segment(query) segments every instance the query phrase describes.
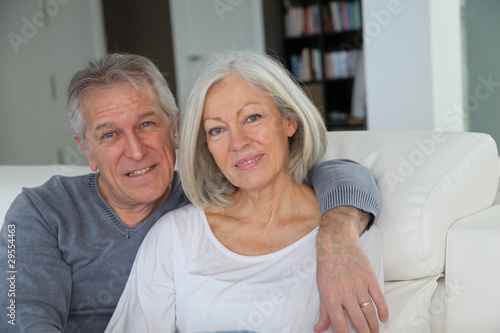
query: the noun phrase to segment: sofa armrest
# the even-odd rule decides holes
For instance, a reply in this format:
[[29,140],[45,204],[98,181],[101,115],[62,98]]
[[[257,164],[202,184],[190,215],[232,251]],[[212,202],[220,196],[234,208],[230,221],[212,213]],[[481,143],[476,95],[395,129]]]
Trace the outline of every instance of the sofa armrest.
[[[445,332],[497,332],[500,325],[500,303],[497,296],[500,295],[500,212],[500,204],[459,220],[452,225],[448,232],[446,256],[446,288],[443,302],[446,307],[445,322]],[[431,303],[431,313],[440,309],[433,309]]]

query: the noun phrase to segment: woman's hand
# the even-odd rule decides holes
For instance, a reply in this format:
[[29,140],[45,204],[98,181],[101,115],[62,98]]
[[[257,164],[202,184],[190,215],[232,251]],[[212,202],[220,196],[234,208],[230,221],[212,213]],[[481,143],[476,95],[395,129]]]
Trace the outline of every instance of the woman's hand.
[[329,211],[323,215],[317,242],[317,283],[321,299],[320,318],[317,324],[314,328],[316,332],[323,332],[331,325],[336,333],[350,332],[348,326],[345,314],[347,314],[357,332],[379,332],[379,321],[386,322],[389,314],[385,298],[374,270],[360,243],[359,237],[366,227],[370,219],[371,215],[356,208],[348,206],[340,206]]

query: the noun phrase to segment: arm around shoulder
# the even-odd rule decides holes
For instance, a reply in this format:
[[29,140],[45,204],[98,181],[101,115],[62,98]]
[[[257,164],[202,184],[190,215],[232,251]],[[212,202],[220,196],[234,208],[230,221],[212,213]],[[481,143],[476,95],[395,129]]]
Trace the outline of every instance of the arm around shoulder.
[[311,169],[308,174],[307,183],[313,186],[319,201],[322,212],[324,214],[332,209],[343,206],[353,207],[368,214],[360,217],[365,219],[369,216],[367,228],[371,226],[378,215],[380,211],[380,196],[375,179],[371,171],[367,168],[351,160],[337,159],[326,161]]
[[360,304],[372,299],[378,310],[381,321],[387,321],[388,312],[379,279],[361,245],[359,237],[364,231],[370,228],[380,211],[380,195],[372,172],[367,168],[351,160],[331,160],[322,163],[311,171],[308,175],[317,195],[323,215],[317,241],[317,258],[318,262],[317,277],[317,282],[320,293],[322,305],[321,317],[315,329],[320,332],[332,325],[336,332],[348,332],[348,326],[344,311],[346,310],[355,329],[361,331],[378,332],[379,325],[375,307],[361,309]]

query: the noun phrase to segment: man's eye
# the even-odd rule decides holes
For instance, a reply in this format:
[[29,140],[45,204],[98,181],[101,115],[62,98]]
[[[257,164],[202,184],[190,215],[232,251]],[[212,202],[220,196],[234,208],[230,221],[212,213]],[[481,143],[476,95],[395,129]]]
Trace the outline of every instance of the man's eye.
[[254,114],[249,116],[246,118],[247,123],[248,122],[253,122],[259,119],[261,116],[257,114]]
[[151,125],[153,123],[149,121],[142,123],[142,127],[146,127]]
[[103,138],[110,138],[114,136],[116,134],[112,132],[107,132],[109,133],[105,133],[103,136]]

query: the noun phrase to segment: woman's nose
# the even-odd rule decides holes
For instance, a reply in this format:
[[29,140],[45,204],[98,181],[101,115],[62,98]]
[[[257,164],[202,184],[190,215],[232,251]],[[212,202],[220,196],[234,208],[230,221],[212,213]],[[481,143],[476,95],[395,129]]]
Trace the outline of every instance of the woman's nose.
[[245,131],[241,129],[233,129],[231,130],[230,145],[231,149],[235,151],[240,151],[244,149],[251,142],[251,138],[246,131]]

